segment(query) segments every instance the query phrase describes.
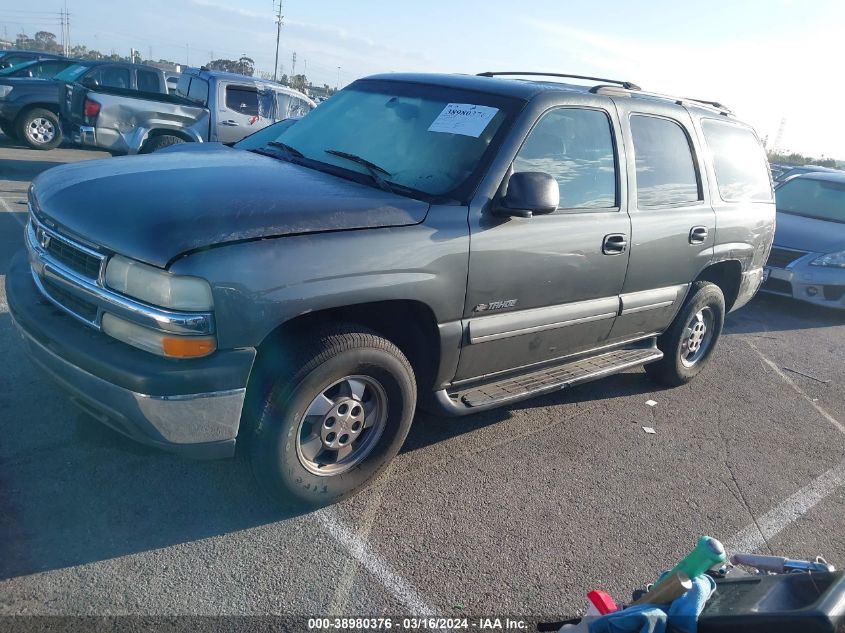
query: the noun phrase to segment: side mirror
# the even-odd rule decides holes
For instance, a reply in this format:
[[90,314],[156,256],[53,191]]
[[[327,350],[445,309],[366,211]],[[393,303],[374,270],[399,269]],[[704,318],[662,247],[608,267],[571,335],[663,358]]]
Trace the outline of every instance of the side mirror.
[[493,211],[496,215],[511,217],[512,216],[529,218],[536,214],[547,214],[552,213],[558,208],[560,192],[558,183],[552,176],[544,172],[518,172],[511,175],[506,185],[506,193],[494,204]]

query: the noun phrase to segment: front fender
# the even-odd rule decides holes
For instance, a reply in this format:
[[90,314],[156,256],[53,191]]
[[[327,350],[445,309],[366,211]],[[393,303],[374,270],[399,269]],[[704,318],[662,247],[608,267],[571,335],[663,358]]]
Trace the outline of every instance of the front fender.
[[170,268],[174,273],[201,276],[212,284],[219,348],[256,347],[277,327],[299,316],[324,310],[377,301],[408,300],[428,305],[438,324],[460,321],[465,295],[469,249],[466,207],[433,206],[423,224],[398,227],[316,233],[234,243],[190,254],[177,260]]

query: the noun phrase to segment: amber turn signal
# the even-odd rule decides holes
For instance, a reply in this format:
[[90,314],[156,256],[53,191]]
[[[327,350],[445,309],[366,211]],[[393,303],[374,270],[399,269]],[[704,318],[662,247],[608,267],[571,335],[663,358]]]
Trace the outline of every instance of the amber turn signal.
[[166,336],[162,338],[162,346],[165,356],[179,358],[191,358],[205,356],[210,354],[215,350],[216,346],[214,337],[168,337]]

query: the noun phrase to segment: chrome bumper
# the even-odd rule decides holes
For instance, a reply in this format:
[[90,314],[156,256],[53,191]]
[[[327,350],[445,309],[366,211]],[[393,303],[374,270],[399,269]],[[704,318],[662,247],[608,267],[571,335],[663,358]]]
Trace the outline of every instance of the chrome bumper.
[[87,146],[97,146],[96,132],[94,127],[90,126],[76,126],[71,135],[71,139],[75,143]]
[[13,320],[24,342],[31,359],[69,393],[74,403],[101,422],[140,442],[197,457],[210,458],[232,456],[234,449],[246,388],[218,392],[168,396],[152,396],[131,391],[113,384],[89,373],[61,358],[32,337]]

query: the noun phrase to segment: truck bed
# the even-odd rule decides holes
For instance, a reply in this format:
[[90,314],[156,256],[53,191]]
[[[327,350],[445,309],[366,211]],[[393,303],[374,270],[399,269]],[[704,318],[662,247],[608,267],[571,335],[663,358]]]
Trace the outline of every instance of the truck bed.
[[[66,85],[64,98],[60,100],[63,124],[69,137],[85,145],[96,147],[115,153],[134,154],[142,150],[147,139],[155,135],[170,134],[192,141],[199,142],[208,141],[210,129],[210,112],[207,108],[182,97],[170,94],[141,92],[129,89],[102,87],[94,89],[76,83]],[[87,98],[100,103],[100,110],[96,117],[85,116],[84,108]]]

